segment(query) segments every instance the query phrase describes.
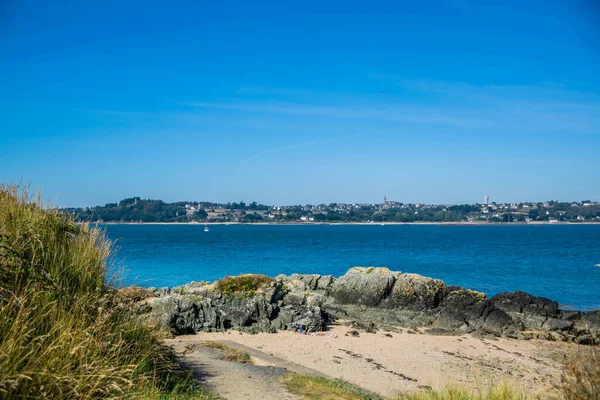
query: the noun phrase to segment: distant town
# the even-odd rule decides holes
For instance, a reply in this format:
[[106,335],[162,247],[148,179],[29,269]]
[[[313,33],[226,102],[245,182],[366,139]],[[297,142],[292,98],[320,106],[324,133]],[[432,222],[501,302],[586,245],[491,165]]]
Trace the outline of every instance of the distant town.
[[116,223],[170,223],[324,223],[461,223],[588,223],[593,222],[600,223],[600,202],[590,201],[560,202],[556,201],[513,203],[498,203],[491,201],[488,196],[483,197],[483,203],[456,205],[440,205],[403,203],[389,200],[384,196],[382,203],[365,203],[351,204],[341,203],[277,206],[243,202],[227,204],[197,201],[167,203],[160,200],[146,200],[136,197],[125,199],[117,203],[110,203],[103,206],[64,209],[82,221]]

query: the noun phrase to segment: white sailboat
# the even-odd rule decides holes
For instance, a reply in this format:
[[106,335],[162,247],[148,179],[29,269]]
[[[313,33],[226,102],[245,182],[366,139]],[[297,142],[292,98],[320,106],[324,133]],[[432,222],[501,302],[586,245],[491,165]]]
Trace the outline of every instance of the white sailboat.
[[204,232],[205,230],[205,232],[209,232],[209,229],[207,224],[205,224]]

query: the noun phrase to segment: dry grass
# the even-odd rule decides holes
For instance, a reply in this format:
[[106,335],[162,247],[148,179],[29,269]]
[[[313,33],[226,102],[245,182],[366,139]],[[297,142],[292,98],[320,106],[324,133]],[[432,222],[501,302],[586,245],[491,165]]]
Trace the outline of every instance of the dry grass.
[[101,231],[88,225],[77,225],[68,216],[42,206],[40,196],[30,197],[27,191],[15,186],[0,186],[0,322],[0,399],[30,398],[73,399],[121,398],[169,398],[173,396],[186,396],[190,398],[206,398],[205,392],[194,387],[189,375],[175,363],[173,351],[162,344],[157,333],[139,323],[113,290],[105,284],[113,247]]
[[563,398],[571,400],[596,400],[600,399],[600,349],[597,345],[596,346],[580,347],[564,360],[565,370],[561,377],[560,384],[557,389],[561,392]]
[[225,359],[230,361],[242,363],[253,364],[253,362],[249,354],[230,347],[218,342],[214,341],[202,341],[201,346],[217,349],[221,351]]

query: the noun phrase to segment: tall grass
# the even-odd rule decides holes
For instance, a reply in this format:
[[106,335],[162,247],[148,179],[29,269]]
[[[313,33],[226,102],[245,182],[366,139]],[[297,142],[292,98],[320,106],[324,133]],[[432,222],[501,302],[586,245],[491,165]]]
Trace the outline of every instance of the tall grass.
[[0,399],[23,398],[80,399],[170,397],[203,398],[202,392],[191,387],[187,373],[175,364],[173,352],[161,343],[159,334],[137,322],[131,311],[120,302],[115,290],[111,289],[106,282],[108,264],[114,247],[101,231],[88,225],[76,225],[69,216],[43,206],[39,195],[31,197],[26,189],[11,185],[0,187]]
[[561,377],[560,384],[557,389],[561,392],[563,398],[571,400],[600,400],[600,348],[597,346],[591,346],[587,348],[580,347],[566,358],[564,362],[565,369]]

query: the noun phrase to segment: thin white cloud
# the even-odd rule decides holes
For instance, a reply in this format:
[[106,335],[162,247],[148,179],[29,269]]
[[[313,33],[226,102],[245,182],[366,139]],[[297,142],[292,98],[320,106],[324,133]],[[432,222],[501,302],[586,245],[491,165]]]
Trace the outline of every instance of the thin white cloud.
[[240,162],[237,168],[238,170],[242,168],[247,165],[254,160],[257,160],[263,157],[271,154],[285,152],[301,148],[329,142],[337,140],[348,139],[352,137],[358,137],[358,135],[349,135],[351,136],[332,137],[319,140],[311,140],[287,146],[283,146],[264,150],[265,151],[258,152],[245,159]]

